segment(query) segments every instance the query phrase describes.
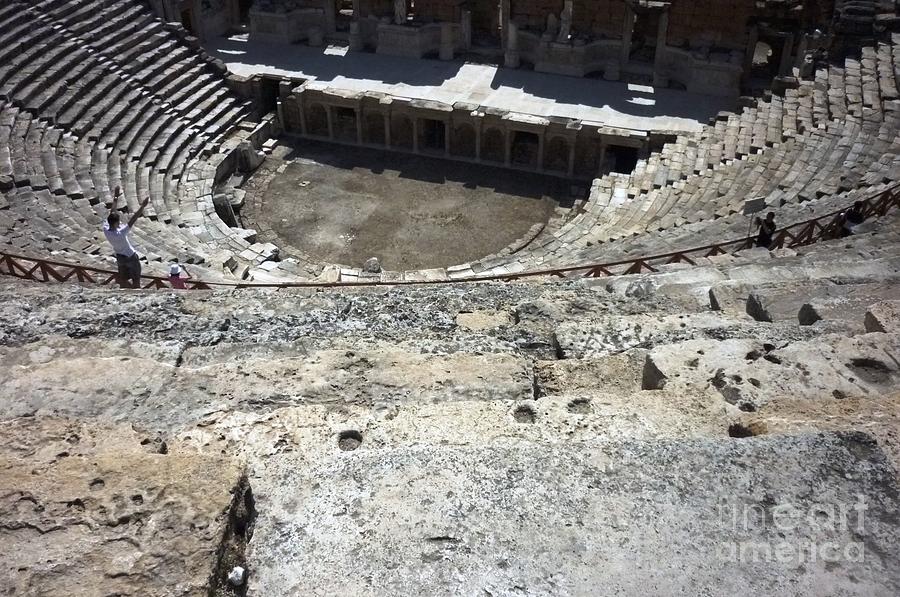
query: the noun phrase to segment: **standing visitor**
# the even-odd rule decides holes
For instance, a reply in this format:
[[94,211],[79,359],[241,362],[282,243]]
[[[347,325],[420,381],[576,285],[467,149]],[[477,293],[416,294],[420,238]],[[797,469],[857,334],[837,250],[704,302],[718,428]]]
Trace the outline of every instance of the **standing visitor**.
[[762,247],[769,248],[771,245],[773,240],[773,236],[776,230],[775,217],[774,212],[769,212],[764,220],[757,217],[756,219],[756,223],[759,228],[759,230],[756,241],[756,247]]
[[139,209],[135,212],[124,226],[120,224],[120,215],[116,208],[121,188],[117,186],[114,193],[112,208],[103,227],[104,234],[114,251],[117,262],[119,283],[122,288],[140,288],[141,267],[140,258],[130,241],[129,233],[149,202],[149,198],[145,199],[140,205]]

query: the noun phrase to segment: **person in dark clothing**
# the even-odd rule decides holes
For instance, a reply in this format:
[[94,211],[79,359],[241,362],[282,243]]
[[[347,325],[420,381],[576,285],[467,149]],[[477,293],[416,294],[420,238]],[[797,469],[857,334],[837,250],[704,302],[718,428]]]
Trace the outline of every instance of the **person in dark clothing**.
[[773,236],[776,230],[775,217],[774,212],[769,212],[764,220],[757,217],[755,221],[759,229],[756,241],[756,247],[762,247],[769,248],[771,245],[773,240]]
[[853,234],[853,228],[865,221],[865,216],[863,210],[863,201],[856,201],[852,207],[843,214],[841,230],[841,237],[846,237]]

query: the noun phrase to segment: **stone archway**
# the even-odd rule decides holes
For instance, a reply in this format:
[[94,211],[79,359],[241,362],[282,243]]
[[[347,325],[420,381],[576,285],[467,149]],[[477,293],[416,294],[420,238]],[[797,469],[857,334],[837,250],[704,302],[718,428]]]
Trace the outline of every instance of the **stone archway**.
[[333,121],[334,136],[335,140],[351,143],[357,142],[357,114],[354,108],[338,106],[333,108]]
[[486,161],[505,162],[505,135],[500,129],[494,128],[487,128],[483,134],[481,152],[481,158]]
[[419,148],[424,151],[442,153],[445,151],[446,131],[447,126],[444,121],[427,118],[422,118],[419,122]]
[[364,142],[372,144],[386,145],[385,124],[385,120],[382,114],[377,112],[365,112],[364,119]]
[[570,146],[568,141],[564,137],[555,136],[546,145],[543,158],[543,165],[545,169],[553,171],[564,172],[568,172],[568,165]]
[[392,147],[409,150],[413,150],[413,136],[414,134],[412,121],[410,117],[404,114],[393,114],[391,117],[391,140]]
[[580,176],[586,178],[592,178],[596,176],[600,168],[601,142],[599,138],[581,136],[576,139],[575,173]]
[[511,144],[510,151],[511,163],[518,166],[533,169],[537,169],[540,158],[539,153],[540,143],[538,135],[532,132],[518,131],[514,131]]
[[451,137],[451,154],[458,157],[477,158],[476,137],[476,132],[473,126],[467,123],[459,123],[453,129],[453,133]]
[[326,109],[322,104],[316,103],[307,106],[305,113],[307,134],[325,137],[329,137],[328,120]]

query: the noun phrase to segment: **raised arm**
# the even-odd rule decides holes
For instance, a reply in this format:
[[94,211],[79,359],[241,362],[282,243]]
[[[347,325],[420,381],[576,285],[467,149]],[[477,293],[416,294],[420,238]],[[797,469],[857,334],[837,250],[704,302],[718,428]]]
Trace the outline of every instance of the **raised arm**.
[[147,197],[140,205],[139,209],[132,215],[128,222],[128,227],[132,228],[138,219],[139,219],[148,203],[149,203],[149,197]]

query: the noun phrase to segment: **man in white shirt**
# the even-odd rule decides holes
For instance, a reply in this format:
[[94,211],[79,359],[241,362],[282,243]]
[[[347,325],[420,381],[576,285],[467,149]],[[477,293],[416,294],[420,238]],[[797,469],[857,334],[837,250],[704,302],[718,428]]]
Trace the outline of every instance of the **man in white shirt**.
[[120,286],[124,288],[140,288],[141,266],[139,256],[130,242],[128,234],[144,210],[149,201],[149,197],[140,204],[139,209],[133,214],[126,225],[120,225],[120,214],[114,209],[120,193],[120,188],[116,186],[113,203],[113,209],[108,216],[107,221],[103,227],[104,235],[114,250],[117,262]]

